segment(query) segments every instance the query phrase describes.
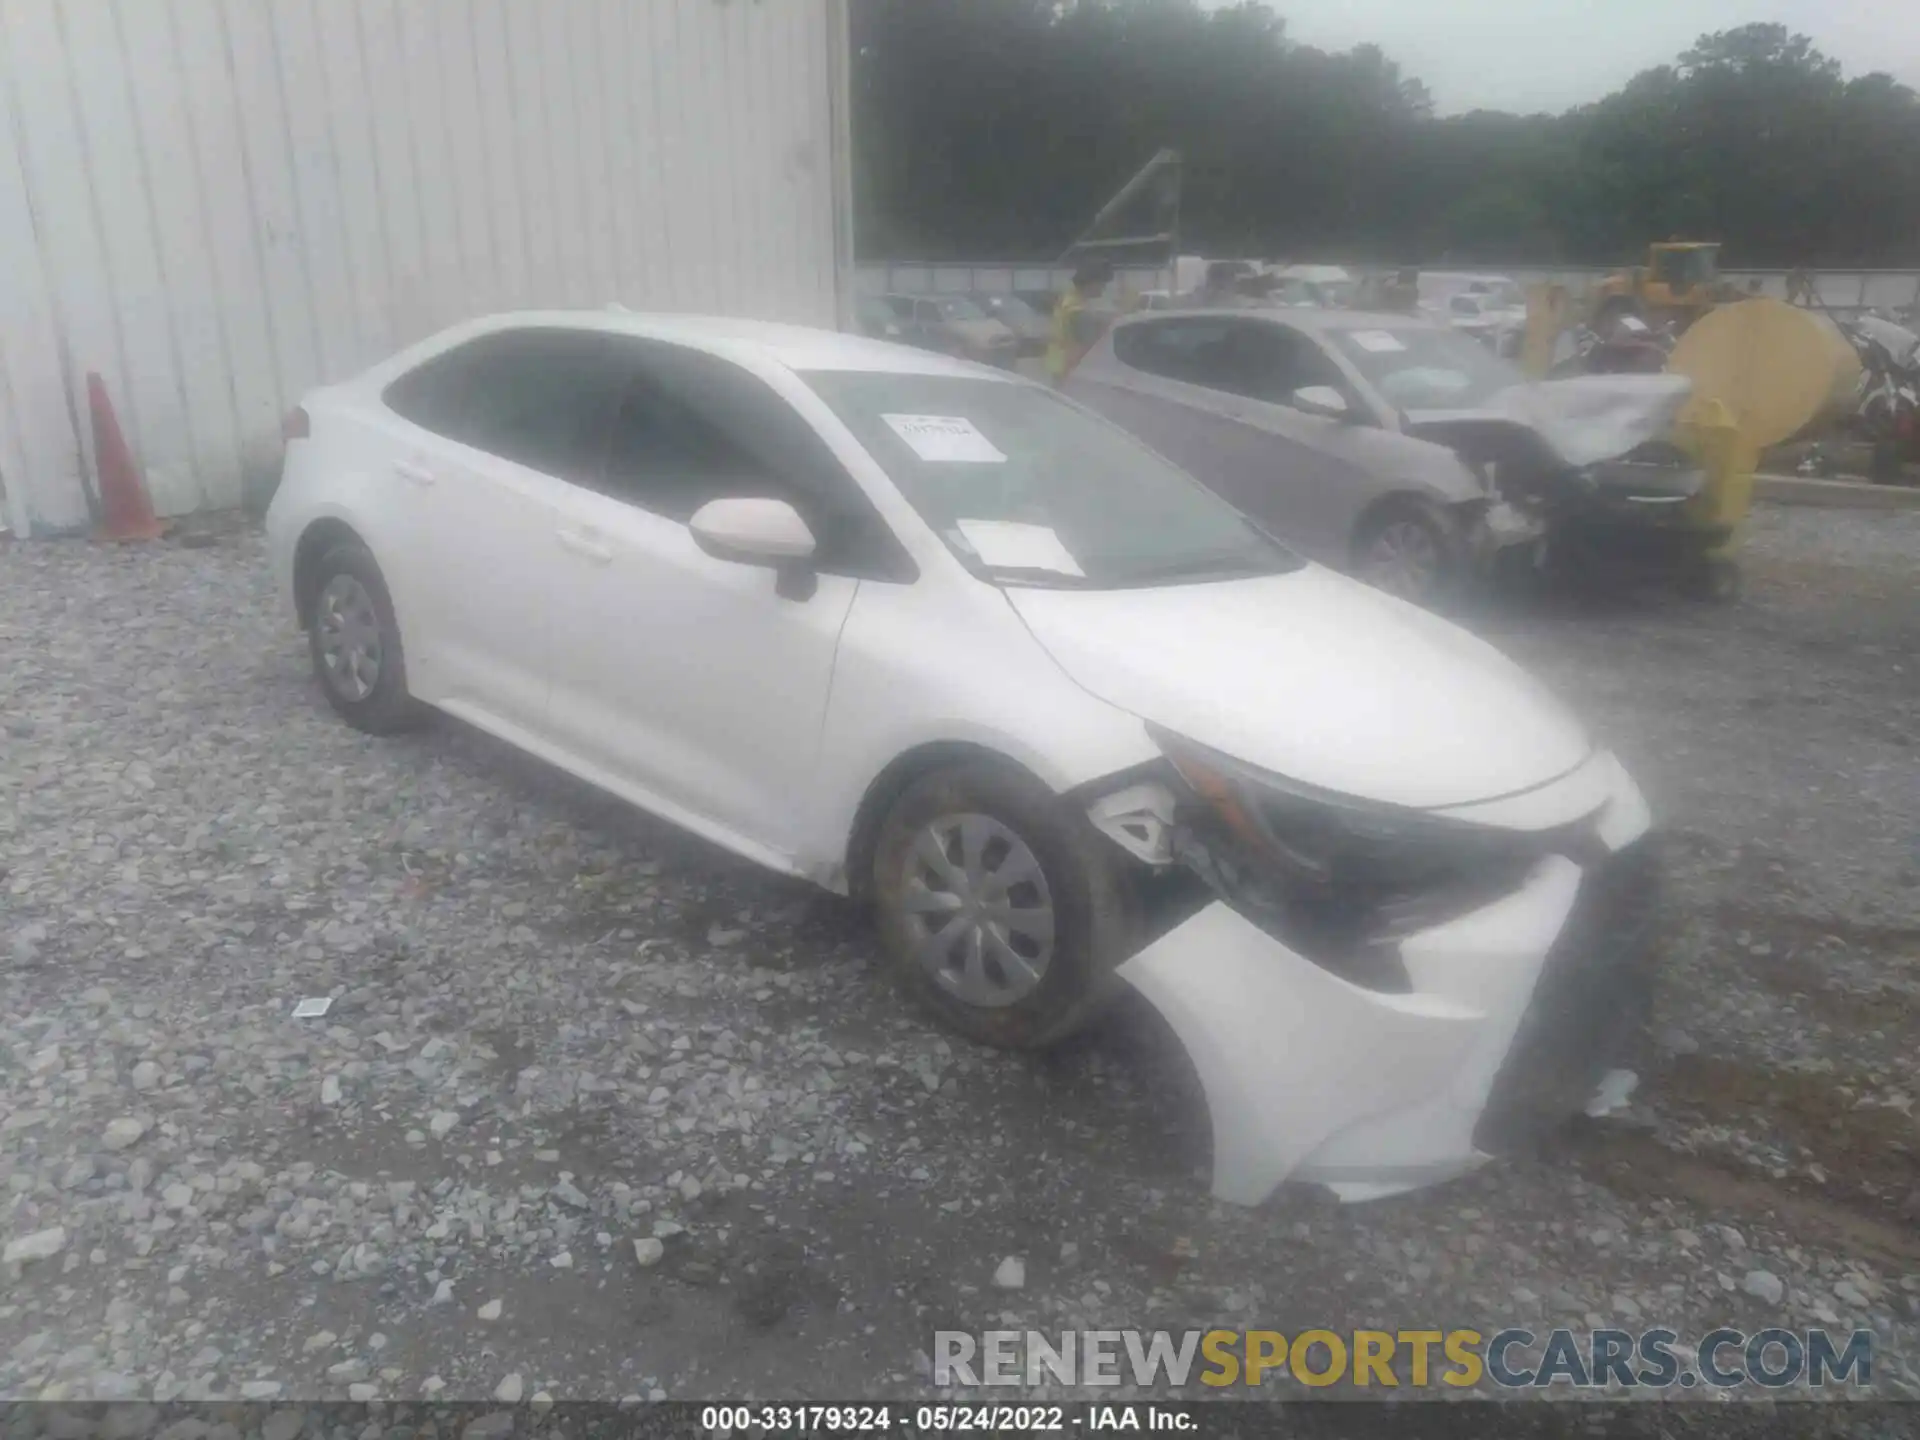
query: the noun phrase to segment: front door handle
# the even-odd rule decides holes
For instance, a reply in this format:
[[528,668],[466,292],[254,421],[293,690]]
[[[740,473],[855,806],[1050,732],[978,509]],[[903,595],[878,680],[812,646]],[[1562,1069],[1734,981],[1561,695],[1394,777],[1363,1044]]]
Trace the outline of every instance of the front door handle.
[[566,529],[556,531],[556,537],[562,546],[598,564],[608,564],[614,557],[613,549],[583,533]]
[[413,460],[396,461],[393,467],[395,474],[413,484],[424,487],[433,485],[436,478],[433,471],[424,463]]

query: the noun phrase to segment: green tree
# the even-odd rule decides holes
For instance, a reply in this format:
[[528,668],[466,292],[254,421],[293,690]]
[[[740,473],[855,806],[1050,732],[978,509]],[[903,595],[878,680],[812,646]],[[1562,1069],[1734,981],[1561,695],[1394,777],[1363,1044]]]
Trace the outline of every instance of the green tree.
[[1126,178],[1162,145],[1185,154],[1182,230],[1192,249],[1215,254],[1350,258],[1398,263],[1628,262],[1644,256],[1647,241],[1675,237],[1721,240],[1729,265],[1911,265],[1920,246],[1920,99],[1884,74],[1848,78],[1804,36],[1770,23],[1705,34],[1670,64],[1649,69],[1603,100],[1559,116],[1467,115],[1435,119],[1426,89],[1370,45],[1335,54],[1293,43],[1281,15],[1258,0],[1208,8],[1193,0],[854,0],[855,182],[861,253],[902,258],[1051,258],[1063,249]]

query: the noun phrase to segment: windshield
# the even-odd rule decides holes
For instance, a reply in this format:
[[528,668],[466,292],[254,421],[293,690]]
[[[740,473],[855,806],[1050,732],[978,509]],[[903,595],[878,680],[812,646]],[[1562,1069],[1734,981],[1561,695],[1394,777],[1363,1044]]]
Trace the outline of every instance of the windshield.
[[1473,338],[1452,330],[1417,327],[1376,329],[1359,326],[1328,331],[1337,346],[1388,403],[1401,410],[1476,408],[1496,393],[1524,380],[1520,372]]
[[908,502],[964,562],[997,583],[1100,588],[1282,573],[1303,564],[1212,492],[1114,427],[1039,386],[952,376],[819,370],[803,377],[882,467]]
[[981,310],[972,300],[962,297],[948,297],[939,299],[936,303],[943,318],[958,321],[980,320],[987,318]]
[[1657,252],[1655,258],[1655,276],[1674,288],[1689,288],[1696,285],[1710,284],[1715,280],[1717,272],[1717,251],[1711,247],[1673,249]]

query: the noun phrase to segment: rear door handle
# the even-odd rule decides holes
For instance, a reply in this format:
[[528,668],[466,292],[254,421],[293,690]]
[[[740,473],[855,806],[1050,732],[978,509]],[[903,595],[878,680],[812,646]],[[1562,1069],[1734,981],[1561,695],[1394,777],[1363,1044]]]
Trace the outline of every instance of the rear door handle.
[[413,484],[421,486],[432,486],[436,478],[434,472],[422,462],[411,460],[396,461],[393,468],[397,475]]
[[556,532],[556,537],[562,546],[598,564],[606,564],[614,558],[614,549],[583,533],[562,528]]

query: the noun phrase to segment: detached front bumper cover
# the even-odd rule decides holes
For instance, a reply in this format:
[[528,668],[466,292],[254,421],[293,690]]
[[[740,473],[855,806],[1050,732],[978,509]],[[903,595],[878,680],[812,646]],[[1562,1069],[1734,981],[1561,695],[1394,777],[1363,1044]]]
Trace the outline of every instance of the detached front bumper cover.
[[1288,1178],[1325,1184],[1346,1200],[1373,1198],[1450,1178],[1584,1110],[1608,1072],[1629,1058],[1646,1009],[1654,864],[1645,839],[1649,818],[1640,794],[1612,756],[1600,755],[1561,785],[1589,843],[1545,852],[1506,893],[1390,942],[1404,983],[1328,965],[1223,899],[1212,900],[1122,965],[1118,973],[1161,1011],[1187,1050],[1206,1093],[1214,1139],[1213,1194],[1232,1203],[1257,1204]]

